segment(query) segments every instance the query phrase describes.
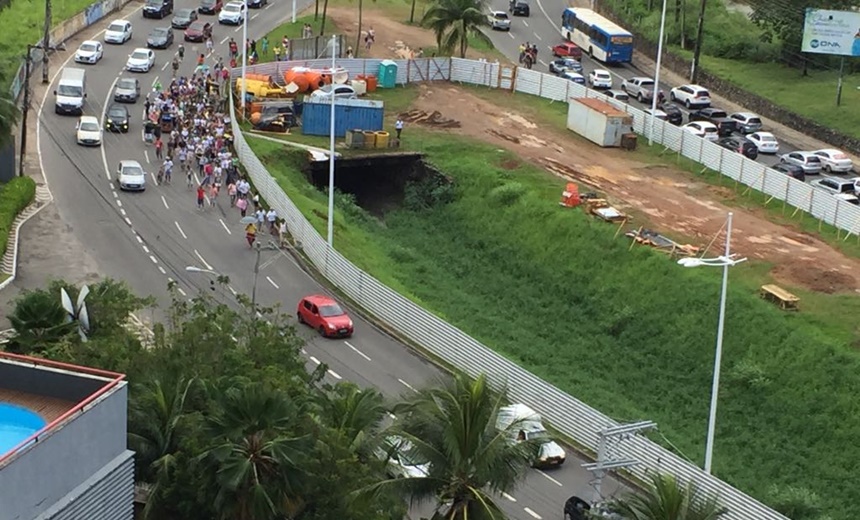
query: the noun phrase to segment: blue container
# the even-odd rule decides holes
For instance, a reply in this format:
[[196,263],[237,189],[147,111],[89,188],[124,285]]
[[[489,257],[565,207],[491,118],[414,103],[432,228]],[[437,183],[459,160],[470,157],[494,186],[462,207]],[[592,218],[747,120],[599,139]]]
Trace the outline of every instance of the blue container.
[[[384,114],[382,101],[352,99],[348,100],[335,100],[335,137],[344,137],[347,131],[357,129],[368,131],[378,131],[383,129],[383,118]],[[302,132],[306,135],[328,136],[330,131],[330,116],[331,102],[327,99],[322,100],[308,100],[303,104],[302,125]]]
[[397,63],[391,60],[384,60],[379,64],[378,75],[378,87],[383,88],[394,88],[396,85],[398,66],[397,68]]

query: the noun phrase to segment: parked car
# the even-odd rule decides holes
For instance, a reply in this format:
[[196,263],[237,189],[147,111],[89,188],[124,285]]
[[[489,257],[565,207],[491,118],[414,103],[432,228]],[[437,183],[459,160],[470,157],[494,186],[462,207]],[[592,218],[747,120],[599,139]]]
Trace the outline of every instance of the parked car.
[[570,57],[580,61],[582,57],[582,51],[576,44],[569,42],[563,42],[565,43],[558,44],[552,47],[552,55],[556,57]]
[[196,10],[192,9],[178,9],[171,20],[172,27],[178,29],[186,29],[192,23],[198,19],[198,14]]
[[381,460],[386,462],[386,471],[391,478],[420,478],[429,476],[430,463],[419,455],[410,441],[400,436],[391,435],[385,437],[380,444],[374,451],[375,455]]
[[694,121],[680,127],[685,131],[692,133],[692,134],[710,141],[715,142],[719,139],[719,132],[717,127],[712,123],[704,121]]
[[629,96],[627,93],[620,90],[609,90],[604,92],[605,95],[610,98],[625,103],[629,102]]
[[162,19],[173,12],[173,0],[146,0],[143,9],[143,18],[155,18]]
[[128,41],[132,38],[132,24],[126,20],[120,20],[122,19],[113,21],[105,31],[104,39],[105,43],[122,44]]
[[509,5],[509,11],[512,15],[517,16],[521,16],[530,17],[530,8],[529,4],[527,0],[510,0]]
[[493,10],[489,12],[488,17],[490,25],[492,30],[510,31],[511,27],[511,21],[506,12]]
[[324,337],[350,337],[354,331],[354,324],[349,316],[335,300],[323,295],[311,295],[303,298],[299,303],[297,309],[297,318],[299,323],[306,324],[320,333]]
[[814,152],[814,154],[820,158],[823,170],[829,173],[846,173],[853,170],[853,161],[842,151],[834,149],[822,149]]
[[257,9],[262,8],[267,5],[268,5],[268,0],[247,0],[247,4],[249,8],[252,8]]
[[658,105],[658,108],[667,114],[667,121],[674,125],[679,126],[683,123],[683,119],[684,115],[680,108],[676,105],[672,103],[663,103]]
[[147,38],[147,48],[165,49],[174,43],[174,36],[173,29],[169,27],[158,27],[151,30]]
[[[654,117],[661,120],[669,122],[668,121],[668,114],[663,111],[659,109],[658,109],[654,111],[653,110]],[[652,110],[649,106],[649,108],[644,109],[644,113],[648,115],[652,115]]]
[[210,23],[200,20],[192,22],[184,32],[184,40],[188,42],[205,42],[212,34],[212,26]]
[[140,84],[137,78],[121,77],[118,81],[115,88],[113,98],[115,102],[136,103],[140,96]]
[[821,172],[822,167],[821,158],[812,152],[804,152],[797,151],[781,155],[780,158],[780,162],[791,164],[801,167],[806,175],[817,174]]
[[583,69],[581,62],[572,58],[559,58],[550,62],[548,67],[550,73],[560,75],[569,70],[579,73],[582,73]]
[[[655,83],[652,78],[642,77],[634,77],[629,79],[624,80],[621,85],[621,89],[637,100],[642,103],[652,100],[655,93]],[[658,96],[662,94],[662,91],[658,91]]]
[[536,467],[559,466],[566,461],[566,453],[550,436],[543,425],[541,417],[534,410],[523,404],[512,404],[499,409],[497,416],[497,422],[496,426],[499,431],[508,436],[507,441],[513,443],[528,441],[535,441],[540,445],[531,464]]
[[241,2],[232,1],[223,6],[223,7],[218,14],[218,20],[219,24],[239,25],[243,23],[245,14],[245,5],[243,1]]
[[810,184],[817,188],[827,192],[840,199],[855,205],[860,205],[860,200],[856,194],[855,179],[840,179],[828,177],[814,180]]
[[753,142],[743,137],[730,136],[719,139],[717,143],[724,148],[739,153],[752,160],[758,159],[758,148]]
[[794,164],[784,163],[779,163],[771,167],[774,170],[783,173],[800,181],[805,183],[806,177],[803,168]]
[[584,86],[586,83],[585,77],[581,74],[572,70],[568,70],[561,73],[560,77],[567,80]]
[[204,14],[213,15],[218,13],[222,9],[223,5],[223,0],[201,0],[198,10],[199,14]]
[[106,130],[113,132],[127,133],[129,129],[130,115],[128,110],[125,105],[117,104],[112,104],[106,112],[104,126]]
[[588,76],[588,82],[591,87],[595,89],[611,89],[613,85],[613,80],[609,71],[602,69],[593,69]]
[[[336,99],[353,99],[357,97],[357,93],[353,87],[349,85],[335,85],[334,90],[334,95]],[[332,94],[332,85],[326,85],[314,91],[309,95],[313,99],[329,99]]]
[[564,515],[564,520],[589,520],[594,517],[589,513],[592,508],[590,504],[582,498],[576,496],[572,496],[566,500],[563,513]]
[[101,60],[103,56],[103,47],[100,42],[92,40],[89,40],[82,42],[75,54],[74,58],[75,62],[80,63],[94,64]]
[[146,172],[137,161],[129,160],[121,160],[115,173],[116,181],[119,186],[120,190],[139,191],[144,191],[146,187]]
[[760,116],[756,114],[748,112],[737,112],[730,114],[729,117],[737,122],[738,130],[745,134],[748,134],[760,131],[764,127]]
[[133,72],[149,72],[154,65],[155,55],[151,49],[143,48],[137,48],[129,56],[126,65],[126,70]]
[[713,107],[709,107],[690,113],[689,117],[689,121],[705,121],[710,122],[717,126],[721,137],[729,136],[738,130],[737,122],[729,117],[725,110]]
[[768,154],[776,154],[779,150],[779,142],[773,134],[769,132],[758,131],[751,134],[747,135],[747,139],[751,141],[758,149],[759,153]]
[[708,90],[700,85],[690,84],[670,89],[670,100],[684,104],[688,109],[695,107],[709,107],[711,103],[710,94]]
[[84,115],[79,118],[76,127],[76,140],[77,144],[85,146],[99,146],[102,142],[102,130],[99,124],[98,119],[94,116]]

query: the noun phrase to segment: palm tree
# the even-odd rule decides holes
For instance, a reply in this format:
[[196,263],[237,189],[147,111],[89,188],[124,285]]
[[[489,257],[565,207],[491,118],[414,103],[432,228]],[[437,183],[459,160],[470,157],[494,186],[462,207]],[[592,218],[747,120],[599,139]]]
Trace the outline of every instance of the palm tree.
[[387,480],[372,487],[378,490],[389,486],[415,501],[435,499],[437,503],[435,518],[449,520],[479,520],[500,519],[505,517],[490,494],[511,491],[524,476],[536,446],[528,442],[514,443],[511,427],[501,432],[496,426],[498,411],[504,403],[502,394],[492,391],[485,376],[472,379],[464,375],[458,375],[449,383],[440,388],[433,388],[421,391],[413,398],[395,407],[398,420],[393,429],[395,434],[407,439],[411,445],[411,458],[428,462],[426,475],[417,477]]
[[[0,95],[0,145],[4,145],[8,143],[12,137],[13,131],[17,124],[19,113],[17,106],[5,90]],[[0,81],[5,85],[5,81]]]
[[321,417],[329,427],[336,431],[343,439],[351,452],[366,460],[372,453],[377,441],[381,423],[386,412],[381,394],[374,390],[363,390],[352,384],[338,384],[334,390],[326,395],[322,402]]
[[678,482],[675,476],[668,474],[657,474],[652,479],[651,485],[641,494],[631,494],[610,503],[608,508],[630,520],[715,520],[725,514],[725,510],[720,506],[714,497],[704,496],[694,483],[690,482],[685,486]]
[[423,26],[433,30],[436,38],[439,51],[452,52],[457,49],[460,57],[465,59],[469,37],[474,37],[485,42],[490,45],[491,41],[480,29],[490,25],[486,16],[487,7],[484,0],[437,0],[426,12],[421,22]]
[[68,314],[61,305],[59,295],[54,295],[44,291],[36,291],[27,294],[17,301],[14,309],[9,318],[16,335],[10,346],[10,351],[22,353],[28,353],[46,348],[74,331],[77,324],[68,320]]
[[213,443],[199,458],[209,464],[214,473],[216,488],[214,504],[222,519],[253,520],[296,516],[303,506],[298,487],[301,480],[301,455],[307,439],[294,433],[303,429],[301,411],[285,396],[270,388],[259,384],[247,384],[216,393],[208,427]]

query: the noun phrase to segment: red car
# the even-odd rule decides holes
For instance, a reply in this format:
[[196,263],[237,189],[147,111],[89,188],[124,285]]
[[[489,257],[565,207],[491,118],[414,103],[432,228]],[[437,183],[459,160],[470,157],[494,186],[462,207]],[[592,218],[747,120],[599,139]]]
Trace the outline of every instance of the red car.
[[582,56],[582,51],[576,44],[567,42],[552,46],[552,54],[557,57],[571,57],[577,60],[581,60]]
[[185,41],[190,42],[204,42],[212,35],[212,24],[198,20],[191,23],[185,31],[184,36]]
[[354,324],[348,315],[335,300],[323,295],[312,295],[304,297],[299,303],[297,310],[297,320],[315,329],[324,337],[350,337],[354,331]]
[[208,14],[213,15],[218,13],[222,9],[223,5],[223,0],[201,0],[200,7],[199,5],[198,12],[201,14]]

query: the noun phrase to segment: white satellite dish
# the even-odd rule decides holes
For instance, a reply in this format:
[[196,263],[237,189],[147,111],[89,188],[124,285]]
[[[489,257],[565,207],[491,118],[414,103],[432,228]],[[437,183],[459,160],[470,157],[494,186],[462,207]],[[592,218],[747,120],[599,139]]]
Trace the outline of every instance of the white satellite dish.
[[60,294],[61,298],[61,304],[64,309],[68,314],[68,320],[71,321],[75,314],[75,309],[70,297],[65,289],[61,288]]
[[340,71],[335,71],[332,75],[332,82],[335,84],[344,84],[349,80],[349,75],[347,71],[343,70],[338,70]]

